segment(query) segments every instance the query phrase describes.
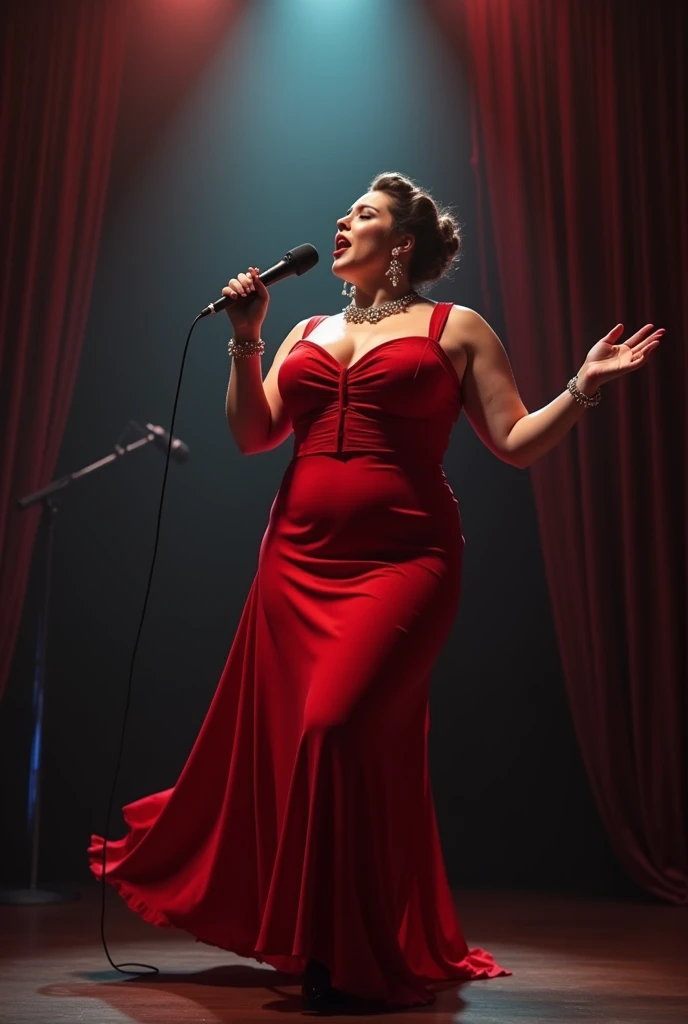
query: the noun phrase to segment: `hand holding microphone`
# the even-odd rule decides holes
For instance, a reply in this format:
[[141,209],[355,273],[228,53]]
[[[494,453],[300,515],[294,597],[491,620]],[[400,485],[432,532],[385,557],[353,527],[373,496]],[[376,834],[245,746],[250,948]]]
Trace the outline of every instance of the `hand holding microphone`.
[[222,295],[230,300],[225,309],[234,328],[235,336],[238,340],[254,340],[260,336],[261,327],[267,313],[269,302],[268,290],[259,276],[259,268],[249,267],[247,273],[239,273],[237,277],[231,279],[226,287],[222,289]]

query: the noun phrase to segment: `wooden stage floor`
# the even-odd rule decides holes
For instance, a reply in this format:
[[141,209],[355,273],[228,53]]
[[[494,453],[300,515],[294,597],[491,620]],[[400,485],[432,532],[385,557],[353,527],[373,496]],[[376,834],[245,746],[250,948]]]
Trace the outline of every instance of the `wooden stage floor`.
[[[688,910],[642,901],[609,900],[540,893],[461,892],[454,894],[469,945],[487,947],[514,976],[454,985],[439,992],[435,1005],[372,1017],[342,1019],[455,1021],[461,1024],[579,1024],[584,1021],[618,1024],[688,1024]],[[81,901],[44,907],[0,907],[0,1021],[4,1024],[197,1024],[224,1024],[284,1019],[312,1019],[302,1013],[299,978],[196,942],[184,933],[156,928],[138,919],[111,890],[107,890],[106,935],[112,958],[117,963],[137,961],[158,966],[160,974],[135,979],[112,970],[100,944],[100,894],[96,883],[83,888]]]

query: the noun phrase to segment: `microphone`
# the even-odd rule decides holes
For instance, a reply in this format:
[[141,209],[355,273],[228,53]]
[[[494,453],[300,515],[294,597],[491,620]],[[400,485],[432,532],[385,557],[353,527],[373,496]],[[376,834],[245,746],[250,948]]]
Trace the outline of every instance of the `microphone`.
[[[170,441],[170,434],[162,426],[146,423],[146,429],[150,435],[153,435],[152,440],[155,445],[166,454]],[[189,459],[190,453],[189,447],[181,440],[173,437],[170,452],[171,457],[175,462],[184,463]]]
[[[265,286],[269,286],[281,280],[294,274],[299,276],[311,269],[319,262],[319,255],[317,249],[309,243],[304,243],[287,252],[278,263],[259,274],[259,278]],[[232,299],[228,296],[223,296],[206,306],[200,313],[201,317],[212,315],[225,308]]]

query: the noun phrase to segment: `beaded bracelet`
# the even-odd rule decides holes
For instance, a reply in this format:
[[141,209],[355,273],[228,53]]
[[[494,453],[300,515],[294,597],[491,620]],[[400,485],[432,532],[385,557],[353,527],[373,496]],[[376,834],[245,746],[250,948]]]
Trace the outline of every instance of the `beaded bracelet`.
[[229,355],[236,358],[257,354],[262,355],[265,350],[265,345],[262,339],[241,343],[237,343],[233,336],[228,343],[228,351]]
[[568,381],[567,387],[569,391],[579,404],[589,408],[598,405],[601,399],[601,390],[599,387],[593,396],[588,396],[577,388],[578,373]]

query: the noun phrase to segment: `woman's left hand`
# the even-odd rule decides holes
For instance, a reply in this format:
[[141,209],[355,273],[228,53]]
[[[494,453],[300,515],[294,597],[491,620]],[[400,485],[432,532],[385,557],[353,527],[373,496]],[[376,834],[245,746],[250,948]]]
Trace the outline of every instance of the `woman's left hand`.
[[619,324],[591,348],[579,373],[579,389],[583,380],[589,393],[614,378],[638,369],[646,363],[650,354],[659,344],[666,331],[662,328],[653,331],[654,325],[650,324],[646,325],[624,343],[617,343],[625,328]]

